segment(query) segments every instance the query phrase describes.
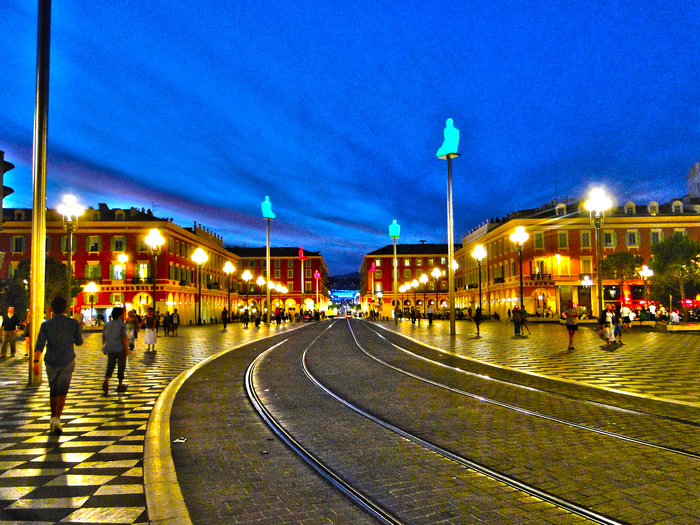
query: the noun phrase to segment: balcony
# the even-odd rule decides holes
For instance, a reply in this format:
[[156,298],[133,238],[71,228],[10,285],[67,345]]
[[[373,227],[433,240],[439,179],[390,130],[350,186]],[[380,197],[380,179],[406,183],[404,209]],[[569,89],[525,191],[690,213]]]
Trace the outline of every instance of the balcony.
[[190,283],[189,284],[187,280],[180,280],[179,283],[179,285],[185,287],[183,286],[188,286]]
[[91,277],[85,277],[83,278],[77,278],[75,279],[80,286],[84,286],[90,282],[94,282],[99,285],[103,282],[102,278],[98,277],[97,278]]
[[552,279],[552,274],[550,273],[536,273],[530,275],[529,278],[530,281],[538,282],[542,282],[551,281]]
[[497,277],[493,279],[493,283],[496,284],[500,284],[505,283],[505,278],[503,277]]
[[153,282],[152,277],[146,277],[144,278],[136,277],[132,279],[132,284],[137,285],[153,284]]

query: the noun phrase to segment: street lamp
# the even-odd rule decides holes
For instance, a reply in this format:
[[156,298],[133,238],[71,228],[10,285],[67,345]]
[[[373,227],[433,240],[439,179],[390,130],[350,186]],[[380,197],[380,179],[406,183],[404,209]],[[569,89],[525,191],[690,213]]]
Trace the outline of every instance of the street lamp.
[[435,283],[436,299],[435,305],[436,311],[439,307],[439,288],[438,283],[439,285],[439,279],[442,275],[442,273],[440,269],[436,267],[437,268],[434,268],[431,274],[435,279]]
[[475,248],[472,253],[472,257],[476,260],[478,267],[478,276],[479,304],[479,308],[483,307],[482,306],[482,295],[481,286],[482,260],[486,257],[487,253],[483,245],[479,244]]
[[510,240],[516,244],[519,257],[520,288],[520,307],[521,311],[524,310],[523,283],[522,258],[523,250],[525,241],[530,237],[523,226],[518,226],[513,234],[510,235]]
[[314,272],[314,277],[316,280],[316,306],[320,312],[319,295],[319,280],[321,276],[317,269]]
[[267,289],[267,302],[268,320],[268,324],[272,323],[271,322],[271,317],[270,315],[272,310],[271,306],[271,301],[270,297],[271,291],[275,289],[275,285],[272,281],[268,281],[267,284],[266,291]]
[[589,211],[590,223],[595,227],[596,239],[596,255],[598,295],[598,315],[601,315],[603,308],[603,294],[601,264],[601,257],[602,247],[601,242],[600,229],[604,221],[605,211],[609,209],[612,205],[611,201],[602,188],[596,188],[591,191],[589,200],[584,203],[585,209]]
[[[261,204],[262,214],[265,219],[267,224],[266,263],[267,278],[270,279],[270,220],[275,219],[276,215],[272,211],[269,196],[265,196],[265,200]],[[270,324],[271,317],[270,306],[270,289],[268,286],[267,293],[267,302],[268,306],[267,317],[267,324]]]
[[[459,130],[454,127],[452,118],[446,120],[446,125],[444,129],[444,141],[436,155],[439,158],[447,160],[447,217],[448,239],[448,261],[452,261],[454,257],[452,188],[452,158],[458,157]],[[455,307],[454,284],[454,270],[449,266],[448,271],[449,301],[450,303],[450,335],[455,335],[456,331],[455,326]]]
[[417,287],[418,287],[420,283],[419,284],[418,280],[414,279],[410,284],[411,288],[413,288],[414,294],[414,307],[417,307],[416,293]]
[[643,280],[644,292],[644,296],[645,302],[647,299],[647,280],[654,275],[654,271],[650,269],[649,269],[647,265],[644,265],[640,271],[639,269],[639,274],[640,274]]
[[91,306],[90,313],[90,318],[92,322],[94,318],[94,296],[98,291],[98,287],[95,282],[90,282],[84,287],[84,291],[89,294],[90,302]]
[[201,292],[202,288],[202,268],[204,263],[208,260],[208,256],[204,250],[200,248],[197,248],[192,256],[192,260],[198,265],[198,304],[199,302],[198,312],[197,325],[202,325],[202,296]]
[[153,286],[153,302],[154,314],[156,314],[156,291],[157,269],[157,258],[160,252],[161,246],[164,244],[165,240],[161,235],[158,229],[155,228],[150,230],[148,235],[145,240],[146,244],[151,248],[153,272],[152,270]]
[[73,232],[77,230],[78,224],[78,218],[84,211],[84,207],[77,204],[77,200],[75,196],[71,195],[65,195],[63,199],[63,203],[58,205],[57,210],[63,217],[63,227],[67,234],[67,244],[66,248],[67,256],[67,279],[68,283],[67,298],[67,305],[72,313],[72,279],[73,275],[72,268],[73,236]]
[[389,234],[393,241],[393,285],[392,290],[394,299],[398,306],[398,299],[397,295],[398,285],[398,273],[397,250],[397,240],[400,235],[400,226],[395,219],[389,227]]
[[249,282],[252,278],[253,277],[251,273],[247,268],[242,275],[242,279],[246,282],[246,309],[248,309],[248,302],[249,286]]
[[266,283],[265,279],[261,276],[260,275],[256,281],[256,283],[260,289],[260,304],[258,305],[259,309],[261,309],[262,299],[262,288]]
[[230,274],[235,271],[235,268],[229,260],[224,264],[223,270],[227,275],[227,302],[228,306],[229,318],[231,317],[231,313],[230,290]]
[[419,280],[422,284],[424,297],[424,314],[428,315],[427,314],[426,297],[426,284],[428,280],[428,276],[426,274],[422,274]]

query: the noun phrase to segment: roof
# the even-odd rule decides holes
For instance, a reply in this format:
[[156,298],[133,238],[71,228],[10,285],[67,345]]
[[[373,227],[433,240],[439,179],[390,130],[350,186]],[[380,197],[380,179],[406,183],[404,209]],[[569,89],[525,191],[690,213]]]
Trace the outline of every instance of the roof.
[[[396,244],[397,255],[446,255],[448,252],[448,244]],[[384,255],[393,255],[394,251],[394,245],[391,244],[367,254],[367,256]],[[455,251],[461,248],[461,244],[455,244],[454,249]]]
[[[262,258],[266,257],[266,247],[243,247],[234,246],[224,248],[234,254],[242,258]],[[272,257],[299,258],[299,247],[270,247],[270,256]],[[313,252],[308,250],[304,250],[304,255],[308,257],[320,257],[320,252]]]

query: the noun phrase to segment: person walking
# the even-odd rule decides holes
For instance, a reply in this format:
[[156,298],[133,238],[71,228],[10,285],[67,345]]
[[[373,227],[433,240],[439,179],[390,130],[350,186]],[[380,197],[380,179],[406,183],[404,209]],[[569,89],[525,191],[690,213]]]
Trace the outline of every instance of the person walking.
[[164,336],[168,336],[170,334],[171,328],[171,314],[167,311],[166,311],[163,317],[163,322]]
[[519,307],[515,305],[512,312],[512,320],[514,324],[514,332],[516,336],[519,336],[521,332],[521,313]]
[[135,348],[135,341],[138,336],[138,321],[134,312],[132,311],[128,313],[126,323],[125,321],[129,348],[130,352],[133,352]]
[[241,320],[243,324],[243,328],[246,329],[248,328],[248,324],[250,319],[248,308],[245,308],[241,318]]
[[630,316],[631,312],[630,308],[626,304],[622,306],[620,311],[620,315],[622,319],[622,327],[625,332],[629,330],[631,322]]
[[399,320],[401,316],[401,311],[398,305],[399,304],[397,304],[394,311],[394,315],[395,325],[398,325]]
[[8,345],[10,349],[9,357],[15,357],[16,353],[16,344],[17,334],[20,323],[18,315],[14,311],[14,306],[8,306],[6,314],[2,318],[2,328],[3,332],[2,343],[2,348],[0,354],[2,358],[6,358]]
[[431,326],[432,325],[434,313],[432,307],[429,305],[428,304],[427,311],[427,315],[429,326]]
[[177,336],[178,326],[179,328],[180,322],[180,317],[178,312],[175,308],[174,311],[172,315],[171,316],[170,326],[170,330],[174,336]]
[[147,315],[145,321],[145,332],[144,341],[147,346],[146,353],[156,352],[155,347],[157,339],[156,331],[157,323],[157,319],[155,315],[152,306],[148,310]]
[[410,316],[412,325],[415,325],[416,321],[416,311],[415,307],[412,307],[410,312]]
[[102,352],[108,356],[107,367],[102,387],[105,394],[108,394],[109,388],[109,380],[112,376],[116,364],[118,381],[117,392],[123,392],[128,389],[123,383],[125,374],[126,360],[129,354],[129,341],[127,333],[127,328],[124,320],[125,310],[121,307],[115,307],[112,311],[112,320],[105,324],[102,334]]
[[569,301],[567,308],[564,313],[566,328],[568,332],[569,338],[569,342],[567,350],[574,350],[573,341],[574,335],[578,328],[577,324],[578,320],[578,312],[575,306],[573,301]]
[[62,431],[61,418],[75,365],[75,356],[74,345],[79,346],[83,344],[82,329],[79,322],[65,315],[67,304],[66,299],[60,296],[53,299],[50,306],[53,317],[41,324],[38,334],[34,354],[34,374],[39,375],[39,365],[42,352],[46,349],[44,360],[49,385],[51,418],[50,419],[50,431],[60,434]]
[[481,307],[477,307],[475,313],[475,314],[473,319],[477,329],[476,336],[480,338],[480,325],[483,321],[483,315]]
[[614,313],[610,304],[607,304],[601,315],[599,319],[600,328],[603,333],[607,345],[610,346],[613,344],[610,340],[614,341],[614,330],[613,326],[614,318]]
[[527,330],[529,336],[530,334],[531,336],[531,332],[528,326],[527,321],[527,315],[528,317],[527,311],[523,308],[520,312],[521,321],[520,326],[521,324],[521,333],[524,337],[524,330]]
[[221,317],[223,326],[223,331],[226,332],[227,330],[227,326],[229,318],[229,316],[228,311],[226,307],[224,307],[221,313]]

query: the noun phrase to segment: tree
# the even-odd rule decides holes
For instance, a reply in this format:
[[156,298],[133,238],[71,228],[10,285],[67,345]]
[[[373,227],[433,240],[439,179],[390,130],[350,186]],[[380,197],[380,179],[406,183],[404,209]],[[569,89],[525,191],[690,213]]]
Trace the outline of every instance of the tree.
[[[67,284],[66,265],[52,257],[47,257],[45,265],[45,306],[51,303],[54,298],[58,296],[67,297]],[[29,284],[33,281],[30,278],[30,269],[31,263],[30,259],[24,259],[18,264],[16,280],[20,282],[26,279]],[[71,296],[75,297],[82,291],[80,286],[74,278],[71,289]]]
[[[681,234],[677,234],[652,247],[652,259],[649,266],[655,273],[654,281],[660,286],[669,285],[680,292],[680,299],[686,299],[686,285],[700,282],[700,244]],[[684,314],[688,312],[684,304],[683,305]]]
[[624,284],[628,281],[639,278],[638,271],[643,261],[642,256],[634,255],[628,251],[620,251],[607,256],[601,263],[602,274],[604,278],[616,281],[619,285],[621,295],[623,292]]

